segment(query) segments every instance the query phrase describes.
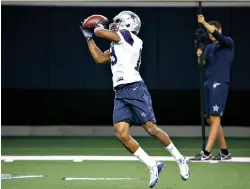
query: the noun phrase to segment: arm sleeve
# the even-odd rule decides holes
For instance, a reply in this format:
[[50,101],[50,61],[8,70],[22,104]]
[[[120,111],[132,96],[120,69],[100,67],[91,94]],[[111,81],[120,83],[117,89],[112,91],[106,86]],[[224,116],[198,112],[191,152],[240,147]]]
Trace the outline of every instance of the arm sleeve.
[[233,46],[233,42],[232,42],[231,38],[223,36],[221,33],[216,30],[211,34],[216,38],[217,41],[218,39],[219,43],[228,47],[232,47]]

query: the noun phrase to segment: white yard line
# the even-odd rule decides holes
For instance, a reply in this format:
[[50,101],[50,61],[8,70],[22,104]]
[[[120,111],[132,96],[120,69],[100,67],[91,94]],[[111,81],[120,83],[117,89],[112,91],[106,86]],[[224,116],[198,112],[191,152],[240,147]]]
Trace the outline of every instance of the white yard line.
[[[47,161],[52,160],[57,161],[61,160],[78,162],[85,161],[89,161],[87,160],[94,161],[138,161],[138,159],[136,157],[132,156],[1,156],[1,160],[5,162],[10,162],[22,160],[23,161]],[[250,157],[234,157],[230,160],[222,161],[225,162],[233,162],[250,163]],[[173,157],[169,156],[152,156],[155,160],[162,161],[175,161],[175,159]],[[212,162],[214,163],[218,161],[191,161],[194,162],[210,163]],[[188,158],[188,159],[193,157],[185,157]]]
[[41,175],[22,175],[18,176],[5,174],[3,175],[1,175],[1,180],[5,180],[16,179],[20,179],[35,178],[43,178],[47,176]]
[[98,178],[100,177],[92,178],[86,178],[82,177],[84,178],[78,177],[74,178],[73,176],[73,178],[69,177],[68,179],[67,177],[65,178],[61,179],[66,181],[75,180],[86,180],[90,181],[103,180],[145,180],[141,178]]

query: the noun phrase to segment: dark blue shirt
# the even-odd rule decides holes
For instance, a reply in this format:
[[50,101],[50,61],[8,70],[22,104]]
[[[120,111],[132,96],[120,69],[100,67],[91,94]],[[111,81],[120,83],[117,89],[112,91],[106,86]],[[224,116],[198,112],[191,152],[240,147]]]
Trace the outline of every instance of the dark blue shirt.
[[203,58],[204,58],[205,62],[204,68],[205,70],[204,81],[205,83],[210,82],[230,82],[230,73],[231,65],[233,60],[234,52],[234,42],[230,37],[226,37],[224,36],[216,30],[215,30],[213,34],[213,35],[219,43],[210,44],[206,46]]

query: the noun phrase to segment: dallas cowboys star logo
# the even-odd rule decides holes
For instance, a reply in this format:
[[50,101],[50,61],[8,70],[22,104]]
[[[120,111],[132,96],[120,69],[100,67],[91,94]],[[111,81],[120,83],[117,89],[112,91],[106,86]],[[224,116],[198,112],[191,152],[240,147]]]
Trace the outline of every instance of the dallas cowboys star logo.
[[142,117],[146,117],[146,115],[143,111],[141,114]]
[[130,14],[131,18],[135,21],[136,17],[134,14]]
[[218,112],[219,108],[216,104],[214,107],[213,105],[213,111],[214,111]]
[[220,85],[222,84],[220,83],[216,82],[213,84],[213,88],[215,88]]

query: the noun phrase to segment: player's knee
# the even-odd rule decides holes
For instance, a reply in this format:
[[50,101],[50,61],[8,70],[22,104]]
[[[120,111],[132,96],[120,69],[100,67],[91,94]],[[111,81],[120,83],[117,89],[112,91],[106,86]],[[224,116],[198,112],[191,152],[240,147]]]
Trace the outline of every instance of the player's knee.
[[216,115],[211,115],[209,119],[210,126],[211,125],[220,125],[220,116]]
[[117,136],[115,137],[121,141],[127,140],[129,136],[126,132],[118,132],[116,131],[115,135]]
[[114,127],[115,127],[115,132],[116,138],[123,141],[124,140],[128,139],[129,135],[128,130],[125,125],[117,123]]

